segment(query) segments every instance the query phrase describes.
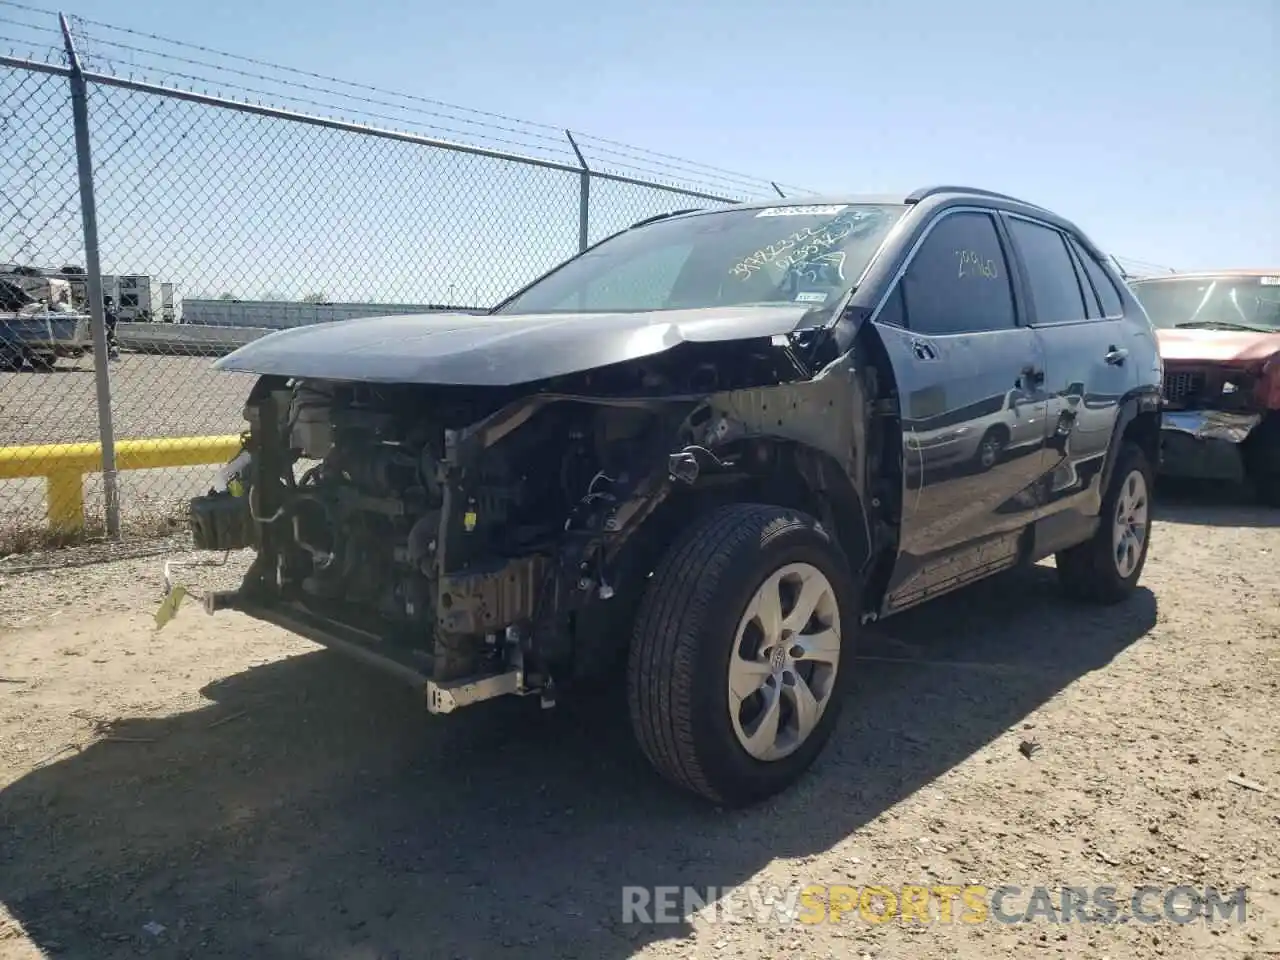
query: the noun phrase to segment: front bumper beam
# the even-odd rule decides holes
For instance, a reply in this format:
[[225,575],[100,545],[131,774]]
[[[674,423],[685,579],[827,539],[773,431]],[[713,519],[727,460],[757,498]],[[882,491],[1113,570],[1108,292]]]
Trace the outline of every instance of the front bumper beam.
[[426,653],[392,646],[375,634],[319,616],[297,603],[263,602],[249,597],[239,590],[210,592],[204,596],[204,609],[209,615],[224,610],[235,610],[253,618],[282,628],[406,682],[423,695],[430,714],[446,714],[476,703],[506,695],[526,695],[542,691],[527,687],[521,659],[517,656],[512,668],[500,673],[486,674],[439,682],[430,677],[430,657]]

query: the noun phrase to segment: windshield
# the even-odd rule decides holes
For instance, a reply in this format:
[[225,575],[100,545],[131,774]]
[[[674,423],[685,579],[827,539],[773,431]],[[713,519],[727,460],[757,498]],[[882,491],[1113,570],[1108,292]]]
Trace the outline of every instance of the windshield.
[[1257,330],[1263,332],[1280,330],[1280,277],[1262,276],[1243,277],[1224,276],[1219,278],[1165,279],[1131,283],[1131,289],[1142,304],[1155,327],[1162,328]]
[[806,304],[816,308],[833,306],[857,281],[890,230],[906,209],[904,205],[837,204],[725,210],[659,221],[624,232],[551,273],[499,309],[498,313],[595,312],[632,312],[749,305]]

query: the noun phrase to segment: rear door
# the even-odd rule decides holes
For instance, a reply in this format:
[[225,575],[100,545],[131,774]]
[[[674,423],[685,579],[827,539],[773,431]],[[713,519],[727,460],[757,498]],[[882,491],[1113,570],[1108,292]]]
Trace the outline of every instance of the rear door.
[[1029,323],[1043,341],[1050,423],[1050,478],[1045,515],[1071,510],[1081,514],[1081,520],[1095,515],[1100,507],[1102,470],[1123,397],[1137,379],[1128,353],[1129,339],[1122,316],[1122,301],[1104,271],[1082,245],[1056,227],[1020,215],[1004,214],[1024,283]]
[[1019,323],[1017,298],[1001,233],[991,211],[967,207],[942,210],[919,240],[873,321],[888,353],[898,387],[903,431],[904,485],[900,556],[891,582],[885,612],[899,609],[1014,562],[1019,532],[1034,519],[1037,502],[1035,487],[1045,470],[1046,402],[1042,383],[1044,360],[1037,334]]

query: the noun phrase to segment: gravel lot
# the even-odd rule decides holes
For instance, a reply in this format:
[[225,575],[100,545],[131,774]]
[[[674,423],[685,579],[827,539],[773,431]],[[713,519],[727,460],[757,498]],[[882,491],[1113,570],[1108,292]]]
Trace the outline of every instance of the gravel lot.
[[[155,356],[125,353],[118,362],[110,364],[114,434],[119,439],[233,434],[243,429],[242,408],[253,380],[252,376],[214,372],[211,358]],[[96,441],[100,438],[93,361],[88,357],[75,362],[63,360],[53,372],[0,372],[0,446]],[[215,467],[193,467],[168,470],[129,471],[119,476],[125,517],[160,511],[204,490]],[[43,479],[0,481],[0,520],[37,522],[45,515]],[[100,476],[90,474],[85,484],[86,510],[99,517],[103,509]]]
[[[213,371],[210,357],[168,357],[126,353],[110,365],[114,427],[118,438],[136,438],[237,433],[242,427],[242,407],[254,377]],[[93,358],[83,358],[76,362],[62,360],[53,372],[0,373],[0,446],[26,444],[96,441],[99,435]]]
[[[1119,609],[1080,609],[1059,598],[1048,566],[1007,575],[893,620],[863,636],[861,675],[828,754],[796,790],[759,809],[734,814],[709,810],[666,789],[637,756],[617,698],[543,713],[533,703],[509,702],[431,719],[410,691],[311,644],[233,614],[208,619],[193,603],[159,636],[150,623],[161,585],[158,559],[5,575],[0,564],[0,916],[0,956],[287,958],[784,958],[1260,958],[1280,952],[1280,514],[1187,495],[1162,503],[1142,592]],[[716,923],[702,917],[670,925],[621,923],[623,885],[965,884],[1115,887],[1122,899],[1142,884],[1251,889],[1246,923],[1137,924],[870,923],[852,914],[841,924]],[[235,568],[185,570],[187,583],[234,578]]]

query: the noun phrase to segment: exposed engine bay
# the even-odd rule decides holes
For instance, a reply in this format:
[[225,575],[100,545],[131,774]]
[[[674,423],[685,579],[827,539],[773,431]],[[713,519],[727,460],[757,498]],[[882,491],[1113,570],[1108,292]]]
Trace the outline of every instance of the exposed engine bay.
[[[241,590],[206,601],[210,610],[230,606],[325,642],[378,653],[427,679],[429,706],[438,713],[500,693],[535,691],[554,698],[554,678],[609,654],[607,649],[588,655],[574,645],[589,622],[595,632],[621,629],[601,608],[625,606],[644,574],[646,536],[666,542],[647,520],[663,508],[674,485],[696,493],[742,479],[744,457],[758,474],[768,456],[752,446],[753,437],[830,433],[832,450],[854,448],[841,429],[813,417],[849,386],[847,379],[809,380],[792,350],[758,340],[715,349],[715,361],[699,362],[700,345],[539,385],[539,389],[430,386],[260,378],[246,406],[246,453],[233,488],[191,502],[197,548],[255,547],[258,554]],[[790,407],[785,418],[769,413],[769,399]],[[662,524],[679,523],[679,510],[669,510]]]

